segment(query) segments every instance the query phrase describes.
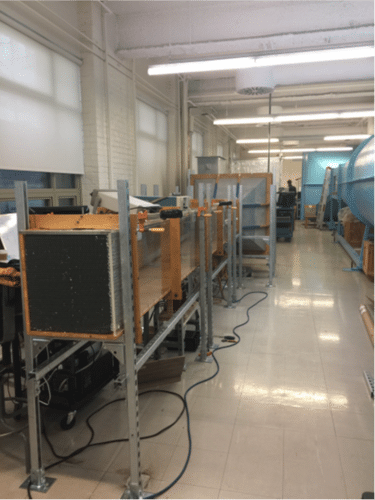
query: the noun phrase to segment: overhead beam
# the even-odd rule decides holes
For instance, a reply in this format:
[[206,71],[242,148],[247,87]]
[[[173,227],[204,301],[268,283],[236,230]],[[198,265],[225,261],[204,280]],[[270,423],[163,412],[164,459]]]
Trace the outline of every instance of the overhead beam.
[[290,51],[325,48],[328,44],[330,48],[368,44],[373,44],[374,26],[370,24],[364,24],[359,26],[287,33],[278,33],[274,34],[222,40],[209,40],[196,42],[192,41],[188,43],[172,43],[149,46],[127,47],[119,48],[116,52],[117,56],[124,59],[149,58],[168,58],[168,62],[173,62],[170,57],[187,57],[191,60],[198,56],[216,55],[220,57],[222,53],[237,55],[243,54],[252,55],[274,53],[278,51]]

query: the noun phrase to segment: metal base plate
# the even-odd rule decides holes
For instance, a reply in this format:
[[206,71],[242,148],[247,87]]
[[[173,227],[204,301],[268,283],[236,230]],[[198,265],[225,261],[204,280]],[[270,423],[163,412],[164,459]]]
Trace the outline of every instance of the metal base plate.
[[[38,487],[38,485],[31,484],[30,489],[32,491],[36,491],[44,493],[46,493],[54,483],[56,480],[56,478],[45,477],[45,483],[40,487]],[[28,489],[29,485],[31,481],[31,476],[30,476],[21,484],[20,488],[24,489]]]
[[212,363],[213,361],[213,357],[211,355],[207,356],[205,360],[203,361],[201,358],[200,354],[199,353],[195,360],[195,362],[206,363]]
[[144,498],[146,498],[152,494],[151,492],[147,492],[143,489],[147,487],[147,486],[150,480],[150,476],[146,474],[141,474],[142,493],[142,497],[135,497],[131,492],[129,487],[130,479],[129,477],[126,484],[126,489],[121,497],[123,499]]
[[351,268],[344,268],[341,270],[349,272],[356,271],[362,271],[362,268],[360,267],[355,267]]

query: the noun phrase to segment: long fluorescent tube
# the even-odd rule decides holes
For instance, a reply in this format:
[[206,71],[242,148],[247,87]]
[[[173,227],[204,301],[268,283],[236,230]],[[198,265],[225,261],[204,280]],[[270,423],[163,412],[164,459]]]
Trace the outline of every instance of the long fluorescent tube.
[[369,117],[374,116],[374,111],[372,110],[368,110],[370,111],[362,111],[346,112],[342,112],[341,115],[342,118],[354,118]]
[[257,67],[274,66],[296,64],[333,61],[369,58],[374,56],[374,46],[363,46],[357,47],[334,49],[330,49],[272,55],[261,56],[257,57],[239,57],[223,59],[193,61],[154,65],[148,67],[148,75],[161,75],[203,72],[241,69]]
[[332,136],[328,136],[324,137],[325,142],[326,141],[335,141],[354,140],[362,140],[366,139],[370,137],[370,134],[355,134],[351,135],[344,135]]
[[349,151],[353,150],[353,147],[320,147],[322,148],[317,148],[316,151]]
[[274,121],[274,118],[271,116],[265,116],[263,117],[254,117],[244,118],[222,119],[218,119],[213,121],[214,126],[215,125],[236,125],[251,124],[270,123]]
[[[236,141],[237,144],[251,144],[264,143],[268,143],[269,141],[268,139],[241,139]],[[279,139],[277,138],[271,138],[270,140],[271,143],[275,143],[279,142]]]
[[302,154],[301,156],[283,156],[283,159],[294,160],[304,159],[303,158]]
[[[297,149],[270,149],[271,154],[272,153],[293,153],[308,152],[312,152],[317,150],[314,148],[299,148]],[[264,149],[262,150],[249,150],[248,153],[268,153],[268,149]]]
[[[268,153],[268,149],[263,149],[265,150],[249,150],[248,153],[260,154],[264,153]],[[280,149],[270,149],[270,153],[281,153],[282,150]]]
[[[339,113],[333,112],[329,113],[323,113],[305,114],[303,117],[303,121],[325,120],[328,119],[336,119],[340,117]],[[296,115],[280,115],[273,118],[275,123],[287,122],[300,121],[302,117],[301,113]]]
[[343,112],[322,113],[287,115],[261,116],[257,117],[235,118],[218,119],[213,122],[214,125],[243,125],[250,124],[273,123],[306,121],[338,119],[357,118],[374,116],[374,110],[363,110],[365,111]]
[[[316,148],[306,148],[284,149],[270,149],[270,153],[303,153],[321,151],[333,151],[331,152],[340,151],[352,151],[354,147],[338,147]],[[264,154],[268,153],[268,149],[258,150],[253,149],[255,150],[249,150],[248,153],[255,154]]]

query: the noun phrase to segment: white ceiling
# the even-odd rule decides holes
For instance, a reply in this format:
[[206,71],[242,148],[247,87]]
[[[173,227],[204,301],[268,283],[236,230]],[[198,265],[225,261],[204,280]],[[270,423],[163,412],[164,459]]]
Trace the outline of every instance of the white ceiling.
[[[218,58],[234,55],[256,55],[367,44],[373,44],[374,28],[374,5],[372,1],[266,1],[110,1],[103,2],[117,15],[118,37],[118,56],[123,58],[147,59],[150,64],[206,58]],[[317,63],[275,68],[273,74],[276,85],[272,98],[272,104],[283,107],[281,113],[368,109],[373,107],[374,97],[374,68],[372,59],[323,64]],[[186,75],[189,81],[189,99],[191,107],[197,107],[195,114],[205,113],[218,118],[258,115],[260,106],[268,110],[269,96],[257,97],[240,96],[235,89],[235,71]],[[351,133],[366,133],[368,129],[368,119],[354,119],[319,122],[289,123],[272,128],[272,136],[300,140],[300,145],[313,146],[328,146],[322,139],[324,135],[337,135]],[[231,133],[238,138],[266,137],[269,130],[267,126],[242,126],[230,127]]]

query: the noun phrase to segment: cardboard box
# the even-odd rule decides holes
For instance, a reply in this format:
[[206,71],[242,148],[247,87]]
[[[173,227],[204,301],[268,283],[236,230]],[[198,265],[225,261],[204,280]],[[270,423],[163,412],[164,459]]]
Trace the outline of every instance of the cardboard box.
[[365,229],[365,225],[358,221],[354,222],[344,222],[344,237],[347,242],[354,248],[359,248],[362,246],[362,242]]
[[365,241],[364,243],[363,264],[363,270],[366,275],[373,278],[374,276],[374,242],[372,241]]

